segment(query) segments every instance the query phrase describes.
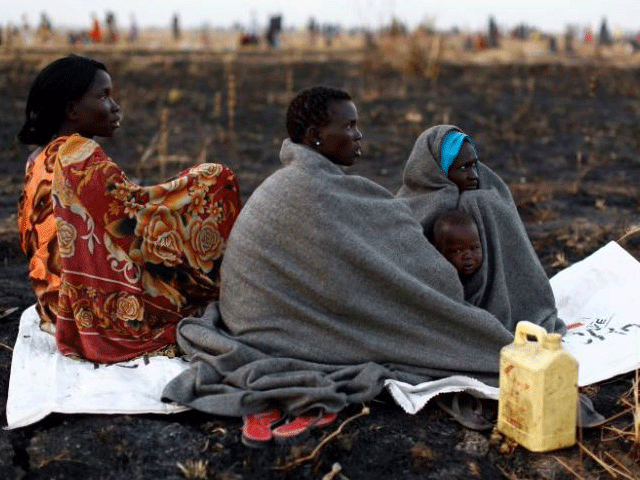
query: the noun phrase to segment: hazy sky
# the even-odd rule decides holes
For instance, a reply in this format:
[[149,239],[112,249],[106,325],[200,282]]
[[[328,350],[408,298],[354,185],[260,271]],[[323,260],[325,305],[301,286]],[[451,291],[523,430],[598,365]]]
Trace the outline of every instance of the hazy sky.
[[438,29],[448,29],[455,25],[476,30],[485,28],[489,16],[493,15],[500,25],[511,27],[523,22],[547,31],[562,32],[568,23],[597,28],[606,16],[610,28],[620,27],[629,32],[640,32],[640,0],[470,0],[462,1],[440,0],[277,0],[270,1],[165,0],[55,0],[1,0],[0,24],[18,23],[25,12],[31,25],[37,24],[42,10],[47,12],[54,26],[87,27],[93,12],[103,21],[107,10],[114,11],[119,26],[127,28],[133,13],[139,26],[168,26],[172,15],[178,12],[183,28],[202,26],[205,22],[211,26],[230,26],[235,22],[248,26],[253,17],[260,28],[266,25],[269,15],[282,14],[285,26],[304,26],[312,15],[320,23],[339,23],[345,26],[360,26],[377,27],[388,24],[391,17],[395,16],[410,27],[431,19]]

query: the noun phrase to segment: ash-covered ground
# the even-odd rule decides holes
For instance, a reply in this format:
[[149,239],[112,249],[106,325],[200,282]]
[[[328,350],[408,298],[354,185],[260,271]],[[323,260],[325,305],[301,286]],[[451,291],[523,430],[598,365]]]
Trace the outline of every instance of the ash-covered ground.
[[[354,97],[364,138],[363,158],[349,172],[366,176],[394,192],[400,187],[403,165],[419,133],[437,123],[455,123],[473,137],[481,158],[508,182],[534,246],[549,276],[626,233],[640,222],[640,121],[640,70],[591,65],[575,66],[543,65],[461,66],[443,65],[438,79],[415,76],[366,61],[238,61],[230,63],[178,55],[128,58],[105,56],[125,118],[120,132],[101,144],[131,177],[147,184],[161,180],[159,164],[139,161],[161,128],[161,110],[167,108],[168,154],[195,157],[206,151],[206,160],[225,163],[237,173],[245,201],[260,182],[279,166],[278,151],[285,134],[284,115],[291,93],[317,83],[347,89]],[[323,478],[337,461],[343,469],[334,479],[575,478],[570,468],[585,479],[605,478],[604,470],[577,446],[548,454],[534,454],[458,425],[438,408],[429,405],[416,416],[407,415],[385,395],[370,404],[371,414],[353,420],[312,459],[283,469],[284,465],[309,453],[344,420],[360,411],[359,404],[341,413],[335,425],[315,432],[300,444],[253,451],[240,444],[241,419],[218,417],[192,412],[168,416],[135,416],[53,415],[35,425],[12,431],[0,430],[0,477],[10,479],[98,479],[207,478],[212,479]],[[27,277],[27,262],[20,249],[15,217],[27,150],[14,139],[22,123],[28,88],[38,70],[55,57],[30,55],[0,61],[0,258],[0,412],[5,413],[12,348],[16,337],[20,313],[35,301]],[[598,455],[612,454],[638,479],[637,454],[627,437],[609,435],[607,428],[582,432],[582,443]],[[625,410],[618,400],[632,387],[632,374],[590,387],[586,391],[602,414],[611,415]],[[640,236],[629,235],[621,244],[640,259]],[[236,104],[229,110],[229,74],[234,76]],[[624,429],[632,422],[630,415],[622,415],[613,424]],[[187,165],[167,164],[166,177]]]

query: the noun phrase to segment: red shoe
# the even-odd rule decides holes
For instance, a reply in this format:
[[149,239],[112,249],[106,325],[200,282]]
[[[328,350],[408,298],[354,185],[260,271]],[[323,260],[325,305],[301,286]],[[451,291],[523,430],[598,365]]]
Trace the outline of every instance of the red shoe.
[[246,446],[254,448],[264,448],[273,438],[271,430],[271,425],[282,417],[281,411],[276,408],[272,408],[263,412],[244,415],[243,420],[242,434],[241,441]]
[[289,422],[274,428],[271,432],[273,437],[276,442],[285,442],[294,438],[300,439],[313,428],[327,425],[334,421],[337,417],[337,413],[326,412],[324,413],[320,412],[319,414],[313,415],[301,415],[296,417]]

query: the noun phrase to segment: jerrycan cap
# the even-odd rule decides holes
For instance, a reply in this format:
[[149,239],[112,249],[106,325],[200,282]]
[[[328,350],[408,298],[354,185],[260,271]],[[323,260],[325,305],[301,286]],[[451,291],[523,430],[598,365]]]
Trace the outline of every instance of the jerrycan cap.
[[550,350],[559,350],[561,347],[561,335],[557,333],[551,333],[547,334],[543,341],[543,348]]

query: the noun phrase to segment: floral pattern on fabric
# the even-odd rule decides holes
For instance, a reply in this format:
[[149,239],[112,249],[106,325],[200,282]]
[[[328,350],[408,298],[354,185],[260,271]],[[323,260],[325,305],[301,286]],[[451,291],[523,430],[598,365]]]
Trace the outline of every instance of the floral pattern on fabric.
[[25,171],[25,180],[18,207],[18,224],[22,249],[29,259],[29,277],[37,299],[36,307],[41,320],[41,326],[45,331],[53,332],[58,310],[57,304],[60,281],[61,260],[56,237],[56,224],[53,214],[53,206],[51,194],[54,160],[60,145],[65,142],[63,137],[50,142],[45,148],[34,151],[28,159]]
[[58,348],[62,353],[101,362],[121,361],[161,348],[175,341],[175,328],[178,321],[219,296],[219,269],[227,238],[240,209],[240,198],[237,180],[229,168],[218,164],[203,164],[183,171],[175,180],[145,188],[129,181],[122,171],[95,142],[73,134],[59,145],[54,161],[51,191],[61,267],[56,334]]

